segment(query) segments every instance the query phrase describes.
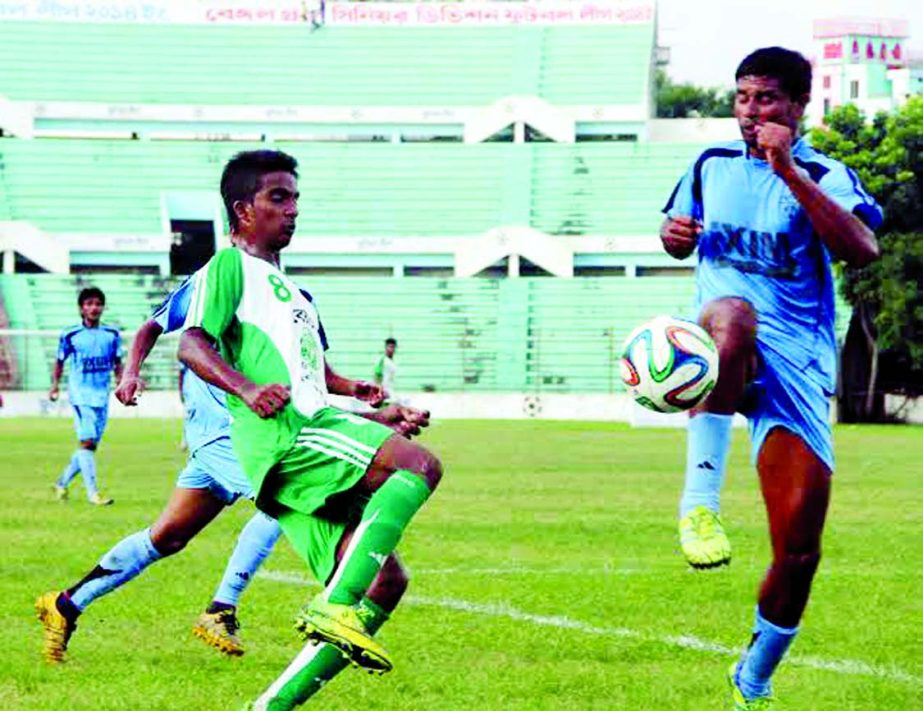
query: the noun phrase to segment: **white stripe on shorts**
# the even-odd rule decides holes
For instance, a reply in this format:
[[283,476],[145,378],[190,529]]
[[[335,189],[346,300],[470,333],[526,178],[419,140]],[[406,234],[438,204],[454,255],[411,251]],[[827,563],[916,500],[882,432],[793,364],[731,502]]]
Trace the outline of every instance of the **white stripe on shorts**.
[[341,440],[358,451],[364,451],[371,455],[375,454],[377,450],[370,446],[364,444],[337,431],[331,429],[317,428],[310,428],[306,427],[301,430],[302,435],[307,434],[324,436]]
[[373,456],[327,436],[323,434],[300,434],[297,440],[299,443],[312,442],[322,444],[362,461],[371,461]]
[[367,469],[371,460],[363,460],[357,459],[346,453],[324,447],[321,443],[312,440],[310,441],[299,441],[298,444],[305,448],[309,448],[335,458],[345,461],[362,469]]

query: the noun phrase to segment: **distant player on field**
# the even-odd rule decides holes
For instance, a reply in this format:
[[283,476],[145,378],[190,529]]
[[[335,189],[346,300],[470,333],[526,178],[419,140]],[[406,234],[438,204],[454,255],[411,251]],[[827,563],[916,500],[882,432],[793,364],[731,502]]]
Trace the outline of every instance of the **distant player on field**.
[[81,324],[65,330],[61,335],[48,398],[55,402],[59,395],[59,386],[66,361],[70,363],[68,393],[75,417],[75,425],[79,445],[55,485],[56,497],[62,501],[68,499],[68,486],[78,473],[82,475],[88,499],[94,505],[110,505],[114,500],[99,494],[97,487],[94,453],[101,439],[107,423],[110,380],[113,370],[117,380],[121,375],[121,350],[119,330],[101,324],[100,320],[105,307],[105,295],[96,287],[84,288],[78,295],[78,304],[82,320]]
[[[237,462],[230,441],[230,424],[224,392],[202,381],[194,373],[186,372],[182,381],[186,418],[183,429],[189,446],[189,461],[178,479],[173,495],[156,523],[123,539],[102,557],[90,573],[65,591],[45,593],[36,602],[37,613],[45,628],[45,658],[52,663],[62,661],[79,615],[95,600],[127,583],[155,561],[179,552],[226,507],[241,497],[253,499],[253,490]],[[236,611],[240,597],[281,534],[277,521],[259,512],[244,526],[213,600],[192,629],[194,634],[226,655],[244,654]],[[188,280],[167,297],[136,335],[115,396],[125,405],[135,405],[143,386],[139,370],[161,334],[181,329],[186,321],[194,281]],[[428,414],[406,408],[391,407],[365,415],[410,437],[428,424]]]
[[720,376],[715,390],[692,413],[689,421],[686,484],[681,504],[680,534],[683,550],[692,566],[705,567],[728,562],[731,553],[718,516],[718,496],[725,467],[732,415],[739,410],[749,418],[754,454],[768,516],[773,558],[760,591],[752,642],[743,657],[729,672],[736,709],[765,708],[771,697],[770,678],[797,631],[818,563],[834,465],[828,403],[835,390],[834,286],[830,268],[831,257],[859,267],[878,258],[878,245],[873,231],[882,221],[880,209],[848,167],[813,150],[798,133],[811,88],[811,66],[799,53],[774,47],[756,50],[737,67],[734,111],[744,139],[708,148],[695,160],[668,200],[661,236],[666,252],[682,260],[698,250],[697,282],[699,323],[713,336],[720,354]]
[[380,385],[385,392],[387,401],[402,404],[407,404],[404,400],[397,395],[395,390],[395,386],[397,374],[397,365],[395,361],[397,342],[395,338],[389,336],[384,343],[384,352],[376,363],[373,373],[373,380],[376,384]]
[[181,338],[179,358],[202,378],[227,392],[235,451],[257,495],[257,506],[277,518],[285,534],[325,589],[302,611],[298,626],[307,638],[323,644],[307,647],[256,702],[256,708],[292,708],[350,662],[383,673],[393,666],[385,649],[372,637],[404,593],[408,579],[393,551],[411,519],[424,504],[442,477],[441,464],[431,453],[384,427],[328,405],[328,391],[342,391],[342,378],[333,374],[325,359],[317,310],[279,268],[279,254],[293,238],[298,211],[297,164],[293,158],[276,150],[239,153],[225,167],[220,187],[237,247],[220,251],[198,275],[186,330]]

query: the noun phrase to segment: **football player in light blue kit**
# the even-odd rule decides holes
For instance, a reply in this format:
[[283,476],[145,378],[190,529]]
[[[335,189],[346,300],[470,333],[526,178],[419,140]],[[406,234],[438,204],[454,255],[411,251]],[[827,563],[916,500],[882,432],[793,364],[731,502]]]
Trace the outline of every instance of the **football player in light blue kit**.
[[[44,656],[49,663],[61,662],[80,614],[96,599],[124,585],[157,560],[178,552],[225,508],[241,497],[253,499],[253,491],[234,455],[229,434],[230,423],[224,393],[188,371],[183,376],[183,399],[186,407],[185,434],[190,456],[167,506],[154,525],[128,536],[113,547],[87,576],[63,592],[47,592],[36,600],[36,610],[45,634]],[[227,655],[241,655],[245,650],[237,633],[239,625],[235,611],[240,597],[281,534],[275,520],[258,511],[243,529],[211,604],[193,626],[193,634]],[[137,333],[115,395],[125,405],[135,405],[143,387],[139,369],[162,333],[183,328],[194,281],[190,279],[169,295]],[[393,406],[365,415],[411,438],[428,424],[428,413],[407,408]],[[375,403],[382,400],[381,390],[372,384],[340,379],[341,389],[353,385],[353,392],[340,392]],[[327,340],[321,327],[324,348]]]
[[69,399],[74,411],[76,431],[79,445],[55,485],[56,497],[63,502],[68,499],[68,487],[79,472],[82,476],[88,499],[93,505],[110,505],[114,499],[101,495],[97,489],[95,453],[106,426],[111,375],[114,370],[117,380],[122,374],[120,334],[117,329],[102,325],[100,321],[105,305],[105,295],[97,287],[88,287],[79,292],[78,303],[82,321],[80,325],[69,328],[61,334],[48,397],[55,402],[59,395],[59,386],[66,362],[70,362],[68,390]]
[[733,413],[738,410],[748,417],[753,451],[768,515],[773,558],[760,590],[752,643],[728,674],[736,709],[766,708],[771,702],[770,678],[798,630],[820,556],[820,544],[829,498],[833,459],[829,401],[835,390],[834,285],[829,264],[834,258],[858,267],[877,259],[878,247],[873,230],[882,222],[881,210],[848,167],[813,150],[797,133],[811,88],[811,66],[800,54],[774,46],[751,53],[737,68],[734,112],[744,139],[707,148],[693,163],[668,200],[661,236],[666,252],[682,260],[697,250],[697,304],[700,324],[713,336],[719,352],[720,374],[715,390],[691,412],[688,430],[686,485],[681,504],[681,535],[684,551],[693,565],[705,567],[726,562],[731,553],[718,518],[718,496],[724,472]]

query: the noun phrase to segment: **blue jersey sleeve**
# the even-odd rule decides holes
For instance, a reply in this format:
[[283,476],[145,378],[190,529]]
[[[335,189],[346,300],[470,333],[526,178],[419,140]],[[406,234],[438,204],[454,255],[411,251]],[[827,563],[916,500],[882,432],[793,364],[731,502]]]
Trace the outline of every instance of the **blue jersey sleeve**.
[[121,334],[116,330],[112,344],[112,358],[113,362],[124,359],[124,350],[122,344]]
[[60,336],[56,358],[59,361],[63,362],[74,353],[74,348],[71,339],[73,331],[66,331]]
[[193,289],[193,279],[189,278],[180,285],[177,289],[170,293],[160,305],[154,311],[152,318],[162,329],[166,333],[182,329],[185,323]]
[[695,180],[696,163],[693,163],[676,185],[662,211],[668,217],[686,216],[701,219],[701,208],[695,198],[693,188]]
[[839,205],[859,218],[872,230],[878,229],[883,220],[883,213],[880,207],[873,197],[864,189],[854,171],[843,164],[835,163],[823,176],[818,183],[822,190]]

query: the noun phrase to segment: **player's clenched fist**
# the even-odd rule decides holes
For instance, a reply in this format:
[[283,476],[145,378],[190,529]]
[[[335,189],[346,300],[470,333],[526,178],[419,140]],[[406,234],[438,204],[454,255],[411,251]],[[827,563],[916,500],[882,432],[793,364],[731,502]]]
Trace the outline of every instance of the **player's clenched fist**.
[[791,167],[792,163],[791,151],[792,137],[792,132],[789,127],[775,123],[769,122],[756,127],[756,139],[758,148],[764,152],[767,160],[775,173],[780,174]]
[[131,376],[125,375],[120,381],[115,391],[116,398],[124,405],[129,406],[133,406],[137,405],[137,400],[145,388],[146,384],[143,379],[137,376]]
[[260,417],[265,419],[273,416],[283,409],[290,399],[290,392],[288,387],[280,384],[254,385],[243,387],[240,393],[240,397],[249,408]]
[[684,259],[693,253],[702,229],[701,224],[689,216],[676,216],[665,220],[661,228],[660,236],[664,247],[668,254],[678,259]]

